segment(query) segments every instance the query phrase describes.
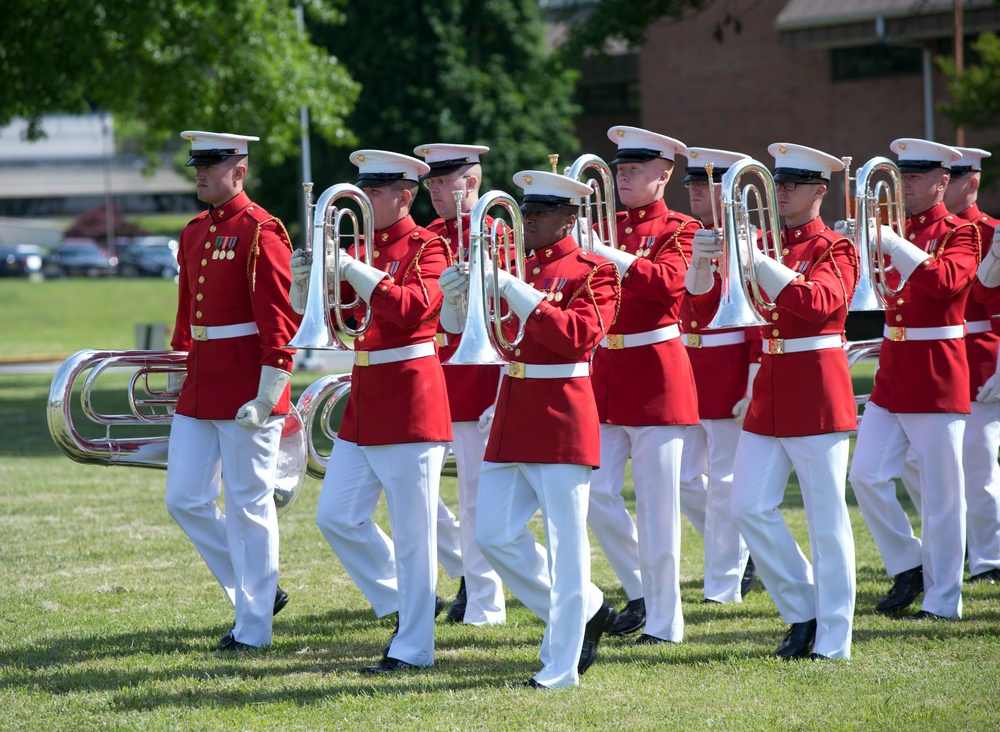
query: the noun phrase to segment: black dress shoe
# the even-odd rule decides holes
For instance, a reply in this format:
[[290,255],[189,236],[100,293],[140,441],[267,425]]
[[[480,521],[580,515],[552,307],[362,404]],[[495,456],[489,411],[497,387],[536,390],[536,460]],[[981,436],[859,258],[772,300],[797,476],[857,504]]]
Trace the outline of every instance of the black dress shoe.
[[995,584],[1000,578],[1000,569],[995,568],[971,576],[966,582],[970,584],[975,583],[984,583]]
[[757,570],[753,561],[752,556],[748,556],[748,560],[746,566],[741,582],[741,597],[745,597],[752,589],[756,583],[758,578]]
[[657,645],[670,642],[669,640],[643,633],[632,644],[636,646],[645,645]]
[[244,653],[255,650],[259,647],[249,645],[235,640],[230,632],[223,637],[218,650],[227,652]]
[[616,614],[614,607],[607,603],[603,603],[593,617],[587,622],[578,667],[578,672],[581,676],[592,665],[596,658],[598,645],[601,637],[613,624]]
[[618,612],[611,626],[607,632],[608,636],[622,636],[630,634],[641,629],[645,622],[646,614],[644,602],[644,598],[638,598],[627,602],[622,610]]
[[219,649],[221,650],[226,649],[227,646],[233,642],[233,634],[235,627],[231,627],[221,638],[219,644]]
[[784,659],[803,658],[809,656],[814,643],[817,623],[815,619],[809,621],[791,624],[782,642],[772,655]]
[[378,675],[387,674],[398,671],[415,668],[414,666],[398,659],[388,657],[384,657],[374,665],[367,666],[360,669],[360,673],[368,675]]
[[435,594],[435,609],[434,618],[438,617],[445,608],[446,604],[445,600],[441,597]]
[[815,661],[829,661],[834,660],[830,657],[822,654],[816,653],[811,653],[808,660]]
[[921,609],[920,611],[912,615],[906,617],[905,619],[909,621],[913,621],[917,622],[925,620],[946,620],[947,618]]
[[278,586],[277,589],[273,609],[273,615],[277,615],[287,604],[289,599],[288,593]]
[[553,689],[538,682],[533,678],[527,681],[520,684],[521,687],[543,690],[549,691]]
[[718,605],[724,604],[720,602],[720,601],[708,598],[704,598],[701,600],[701,604],[720,604]]
[[[399,626],[398,613],[393,613],[396,617],[395,626],[393,631],[389,639],[383,647],[382,652],[383,660],[387,657],[393,640],[397,637],[399,630]],[[444,599],[437,595],[435,597],[435,618],[440,615],[446,605]]]
[[893,585],[888,593],[876,604],[875,612],[882,614],[891,614],[900,612],[912,604],[920,593],[924,592],[922,567],[919,566],[903,572],[895,576]]
[[464,576],[460,578],[460,585],[457,594],[448,609],[447,618],[450,622],[463,623],[467,604],[467,595],[465,579]]

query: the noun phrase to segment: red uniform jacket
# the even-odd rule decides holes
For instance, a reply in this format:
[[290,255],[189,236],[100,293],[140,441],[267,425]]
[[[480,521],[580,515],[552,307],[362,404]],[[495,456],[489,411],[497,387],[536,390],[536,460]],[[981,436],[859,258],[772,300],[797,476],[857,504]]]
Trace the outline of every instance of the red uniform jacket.
[[[375,351],[434,341],[442,298],[437,279],[448,263],[448,254],[441,239],[415,224],[412,218],[408,216],[386,229],[375,233],[374,266],[390,275],[376,286],[371,298],[371,326],[355,340],[355,351]],[[435,356],[376,365],[353,366],[352,387],[338,436],[362,446],[423,442],[451,441],[452,437],[447,394],[440,361]],[[356,294],[345,281],[342,293],[343,302],[351,302]],[[359,323],[368,312],[364,302],[353,312]]]
[[[619,315],[609,334],[636,334],[679,323],[681,304],[685,292],[684,279],[690,256],[692,236],[702,226],[695,219],[669,210],[662,201],[618,214],[617,233],[619,248],[638,257],[622,275]],[[697,424],[698,420],[697,395],[690,362],[682,339],[675,338],[650,345],[616,349],[599,347],[594,355],[592,380],[600,420],[605,423],[636,426]]]
[[[588,361],[592,350],[614,323],[620,291],[617,270],[611,262],[582,250],[571,236],[539,249],[526,261],[527,281],[552,298],[541,302],[525,325],[523,340],[513,351],[503,354],[507,360],[529,364],[570,364]],[[485,456],[485,461],[572,464],[599,466],[600,450],[599,421],[590,378],[522,379],[505,375],[502,380],[493,424]],[[517,317],[508,322],[508,340],[516,334]]]
[[[186,377],[175,412],[186,416],[209,420],[233,420],[240,407],[257,396],[262,365],[291,372],[293,350],[286,348],[301,319],[289,306],[291,244],[283,224],[242,192],[229,202],[198,215],[181,232],[178,255],[179,267],[178,309],[171,344],[174,349],[188,351]],[[222,326],[255,322],[259,333],[240,337],[198,341],[192,338],[192,326]],[[289,390],[287,386],[272,414],[286,414],[289,410]]]
[[[439,349],[439,357],[443,365],[452,422],[477,421],[482,414],[495,400],[501,367],[492,365],[451,366],[445,363],[453,355],[461,338],[459,334],[446,333],[439,326],[438,330],[446,340],[446,344]],[[453,259],[457,254],[458,247],[457,232],[458,218],[446,221],[441,217],[431,222],[426,229],[441,238],[449,249]],[[466,261],[468,260],[469,232],[469,215],[462,215],[462,229]],[[487,227],[492,225],[492,218],[487,216]]]
[[[846,354],[841,348],[775,355],[763,353],[743,429],[749,432],[776,437],[790,437],[856,430],[856,407]],[[770,325],[760,328],[759,337],[789,339],[831,334],[843,335],[848,303],[856,284],[858,262],[852,242],[826,227],[818,217],[806,225],[782,232],[782,260],[784,265],[801,273],[802,277],[790,282],[777,297],[775,311],[760,311]],[[698,320],[708,321],[718,304],[720,287],[717,275],[715,287],[709,293],[689,298]]]
[[[990,376],[994,373],[1000,348],[1000,336],[991,329],[984,333],[967,333],[965,339],[970,375],[970,399],[974,400],[980,388]],[[994,230],[1000,221],[981,212],[976,204],[957,215],[976,225],[980,233],[980,262],[991,246]],[[992,323],[989,312],[984,304],[976,297],[978,290],[974,289],[971,297],[967,298],[965,313],[966,322],[988,321]]]
[[[885,311],[886,325],[918,328],[964,324],[966,300],[978,265],[980,245],[977,227],[948,212],[942,203],[920,214],[907,218],[905,224],[908,240],[933,256],[930,260],[917,267],[898,296],[894,298]],[[899,342],[883,339],[875,381],[870,401],[894,413],[968,413],[970,409],[969,369],[964,338],[950,340],[906,341]],[[899,275],[891,271],[888,280],[890,287],[898,286]]]

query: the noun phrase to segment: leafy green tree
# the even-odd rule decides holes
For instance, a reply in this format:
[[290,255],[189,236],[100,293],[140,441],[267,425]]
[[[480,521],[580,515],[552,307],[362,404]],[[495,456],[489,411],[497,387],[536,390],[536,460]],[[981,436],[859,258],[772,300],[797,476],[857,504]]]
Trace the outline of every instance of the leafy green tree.
[[938,62],[944,73],[950,77],[949,87],[954,102],[940,104],[941,112],[956,126],[962,125],[975,129],[983,129],[994,126],[1000,118],[1000,39],[993,33],[984,33],[971,45],[977,60],[975,64],[967,66],[962,73],[958,72],[953,58],[941,58]]
[[[560,153],[565,161],[578,145],[572,135],[574,71],[565,68],[547,46],[538,0],[408,0],[404,2],[376,2],[372,0],[345,0],[343,25],[308,17],[311,36],[339,59],[363,90],[346,122],[357,138],[340,143],[312,142],[313,175],[318,193],[332,184],[356,180],[356,170],[347,159],[351,149],[378,148],[412,155],[413,148],[420,143],[447,142],[488,145],[492,150],[483,160],[485,187],[512,190],[511,174],[522,168],[548,168],[547,154]],[[269,187],[269,195],[282,195],[281,203],[264,202],[297,221],[297,198],[301,196],[297,170],[287,164],[279,170],[258,171]],[[418,196],[415,217],[423,223],[433,217],[426,194]]]
[[[155,152],[184,129],[227,130],[260,134],[267,156],[278,159],[295,151],[298,141],[298,108],[304,103],[312,109],[313,131],[329,140],[348,136],[345,122],[358,90],[341,64],[321,48],[299,38],[295,9],[289,0],[174,0],[158,3],[141,0],[0,0],[0,110],[0,126],[19,116],[29,120],[29,137],[41,136],[40,117],[46,114],[109,110],[134,132],[140,151]],[[320,0],[310,0],[311,11],[334,25],[340,16]]]

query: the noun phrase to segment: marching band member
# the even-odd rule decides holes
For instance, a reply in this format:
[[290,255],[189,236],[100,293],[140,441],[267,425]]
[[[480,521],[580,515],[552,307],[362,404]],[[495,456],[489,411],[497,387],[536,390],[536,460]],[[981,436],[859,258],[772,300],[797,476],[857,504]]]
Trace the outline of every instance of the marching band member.
[[[490,268],[488,292],[495,276],[508,309],[516,316],[506,327],[510,338],[523,323],[524,338],[503,356],[509,360],[501,384],[480,480],[476,538],[485,556],[518,598],[546,624],[540,655],[543,667],[526,685],[544,689],[574,686],[595,659],[600,636],[612,625],[615,611],[590,581],[590,552],[586,521],[591,472],[599,463],[599,422],[589,375],[589,355],[614,322],[619,294],[618,275],[611,264],[582,250],[571,235],[580,199],[591,191],[589,186],[554,173],[522,170],[513,179],[524,191],[522,205],[525,250],[534,254],[526,260],[526,283],[503,270]],[[468,277],[454,266],[441,279],[445,297],[441,320],[452,333],[463,329],[458,301],[468,285]],[[540,507],[547,545],[541,554],[527,523]]]
[[[594,354],[592,380],[600,422],[601,469],[592,477],[588,521],[625,589],[629,602],[609,632],[624,635],[646,625],[636,644],[682,642],[684,628],[680,591],[680,513],[679,490],[681,453],[686,425],[697,424],[696,390],[690,364],[680,337],[679,318],[691,238],[701,224],[688,216],[668,210],[662,198],[674,167],[674,157],[686,147],[673,138],[633,127],[615,126],[608,130],[608,137],[617,144],[616,179],[619,197],[628,210],[617,217],[618,250],[597,242],[593,251],[616,265],[621,276],[620,312]],[[636,500],[637,530],[621,499],[626,464],[631,456]]]
[[[440,238],[417,226],[409,213],[419,186],[418,178],[430,169],[423,161],[395,153],[376,150],[358,150],[349,157],[359,169],[357,185],[366,191],[371,201],[375,234],[374,261],[368,264],[341,252],[339,277],[350,285],[345,301],[360,295],[372,321],[369,329],[356,339],[352,389],[330,457],[317,510],[317,524],[346,570],[365,595],[379,618],[398,611],[398,626],[378,663],[360,669],[364,674],[382,674],[433,663],[437,568],[434,554],[440,473],[451,432],[446,389],[434,339],[441,299],[437,278],[447,265],[448,254]],[[309,270],[307,254],[297,252],[293,262],[293,303],[308,287]],[[390,540],[371,518],[382,490],[385,494],[392,534]]]
[[[500,377],[500,367],[495,365],[448,365],[447,361],[455,352],[460,336],[446,333],[439,327],[439,336],[444,342],[439,351],[448,391],[453,437],[451,449],[455,456],[458,475],[459,517],[458,529],[461,553],[461,582],[458,596],[447,611],[450,620],[472,624],[492,624],[504,622],[506,615],[503,588],[499,575],[489,565],[475,541],[476,509],[480,469],[487,441],[479,425],[480,416],[493,405]],[[438,217],[427,226],[428,230],[442,238],[454,258],[459,252],[459,232],[458,205],[462,213],[462,245],[467,253],[469,244],[468,214],[478,200],[482,174],[480,158],[490,148],[476,145],[428,144],[415,147],[414,154],[424,158],[431,170],[422,177]],[[456,204],[455,191],[461,192],[460,204]]]
[[[688,509],[684,512],[704,538],[704,603],[740,602],[756,581],[756,571],[731,511],[733,466],[743,418],[747,408],[752,378],[760,368],[759,363],[750,364],[750,348],[743,328],[705,330],[707,323],[692,316],[689,302],[685,298],[681,308],[683,334],[697,389],[699,423],[686,428],[681,459],[680,492],[683,511],[686,495],[690,506],[700,497],[700,513]],[[721,177],[734,163],[747,158],[746,154],[714,149],[689,147],[684,153],[689,162],[683,182],[689,193],[691,213],[707,227],[714,229],[721,222],[713,222],[712,196],[715,200],[715,215],[721,215]],[[713,164],[713,180],[709,182],[706,164]]]
[[[289,383],[293,352],[286,348],[299,321],[288,305],[291,244],[282,222],[251,201],[244,190],[249,142],[258,137],[185,130],[180,137],[191,142],[189,166],[195,167],[198,198],[210,207],[187,225],[180,235],[178,308],[171,345],[174,350],[187,351],[187,373],[182,385],[171,377],[170,391],[181,388],[169,439],[166,496],[167,510],[191,540],[235,607],[235,624],[220,641],[221,650],[242,651],[272,643],[272,618],[289,600],[278,584],[279,535],[273,484],[284,417],[290,409]],[[216,507],[221,478],[225,480],[225,516]]]
[[[888,573],[895,576],[891,590],[875,605],[878,613],[902,612],[924,591],[921,610],[910,618],[960,617],[965,535],[965,508],[962,448],[966,417],[970,410],[969,364],[966,358],[964,316],[968,292],[979,258],[979,233],[977,227],[948,212],[943,202],[951,166],[962,157],[958,150],[935,142],[907,138],[895,140],[890,147],[897,154],[908,217],[900,235],[885,226],[881,227],[883,248],[896,270],[888,276],[888,285],[906,284],[885,310],[886,322],[874,387],[859,430],[849,478],[863,516],[875,540]],[[905,512],[897,499],[893,479],[901,474],[908,447],[916,457],[922,537],[915,537]]]
[[[970,374],[970,413],[967,418],[963,446],[963,464],[967,510],[967,552],[970,577],[969,582],[984,581],[993,583],[1000,579],[1000,465],[997,458],[1000,447],[1000,403],[979,401],[977,397],[996,368],[1000,335],[991,329],[991,319],[985,306],[976,296],[978,291],[975,287],[967,301],[965,313],[966,327],[965,341]],[[981,179],[982,160],[991,155],[988,151],[974,148],[956,147],[963,156],[953,164],[943,202],[949,211],[977,226],[980,232],[981,260],[989,250],[999,221],[979,211],[977,200]]]
[[[755,278],[775,309],[761,311],[767,321],[760,368],[756,376],[735,457],[732,508],[762,580],[790,629],[773,655],[783,658],[849,658],[855,597],[854,545],[845,497],[850,431],[856,427],[856,410],[848,364],[842,344],[847,307],[856,283],[858,261],[851,241],[827,227],[818,215],[833,172],[844,168],[840,159],[801,145],[774,143],[767,149],[774,156],[778,211],[785,225],[780,240],[782,263],[763,254],[755,244],[750,246]],[[719,302],[719,278],[713,276],[709,261],[721,253],[717,233],[708,231],[696,233],[688,285],[694,314],[707,322]],[[778,510],[792,469],[798,474],[809,529],[812,563],[805,557]]]

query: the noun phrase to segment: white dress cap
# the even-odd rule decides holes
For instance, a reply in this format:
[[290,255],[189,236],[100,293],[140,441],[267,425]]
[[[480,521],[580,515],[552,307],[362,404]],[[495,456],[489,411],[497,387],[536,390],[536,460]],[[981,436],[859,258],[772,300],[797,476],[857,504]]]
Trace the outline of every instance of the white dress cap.
[[908,172],[913,173],[924,172],[941,167],[950,170],[952,165],[962,157],[962,153],[956,148],[931,141],[914,138],[901,138],[895,140],[890,144],[890,148],[898,157],[898,166],[901,172]]
[[953,176],[963,175],[970,172],[980,172],[982,160],[992,155],[989,151],[977,148],[955,147],[963,156],[952,164],[951,168]]
[[180,132],[181,138],[187,140],[191,143],[190,153],[191,157],[185,166],[208,166],[216,164],[232,156],[248,154],[248,141],[259,141],[260,137],[240,135],[228,133],[216,133],[204,131],[188,131]]
[[428,172],[430,168],[424,161],[405,155],[387,151],[366,149],[353,152],[350,156],[351,163],[358,167],[359,171],[357,183],[359,187],[379,187],[401,180],[418,182],[420,177]]
[[735,163],[750,157],[746,154],[724,150],[698,147],[689,147],[682,153],[688,160],[684,182],[695,181],[707,181],[707,171],[704,165],[709,164],[714,165],[713,174],[713,180],[717,182],[721,180],[724,173]]
[[617,145],[618,149],[616,159],[611,163],[627,163],[640,162],[660,158],[673,161],[676,154],[683,154],[687,147],[681,142],[673,138],[634,127],[618,125],[610,128],[607,133],[608,138]]
[[521,211],[526,212],[551,210],[566,205],[579,205],[582,199],[592,193],[592,189],[589,185],[557,173],[531,170],[517,172],[513,177],[513,182],[524,191],[522,199]]
[[480,155],[489,151],[489,147],[478,145],[463,145],[440,143],[418,145],[414,150],[414,154],[423,158],[430,165],[430,171],[421,177],[427,178],[446,175],[466,165],[480,162]]
[[843,160],[818,150],[797,144],[779,142],[769,145],[768,152],[775,158],[775,181],[805,183],[811,182],[830,181],[832,173],[844,170]]

